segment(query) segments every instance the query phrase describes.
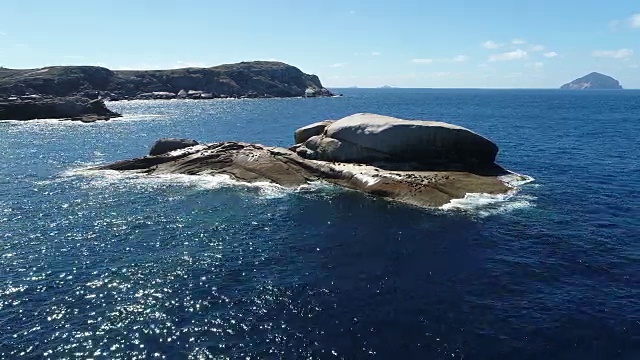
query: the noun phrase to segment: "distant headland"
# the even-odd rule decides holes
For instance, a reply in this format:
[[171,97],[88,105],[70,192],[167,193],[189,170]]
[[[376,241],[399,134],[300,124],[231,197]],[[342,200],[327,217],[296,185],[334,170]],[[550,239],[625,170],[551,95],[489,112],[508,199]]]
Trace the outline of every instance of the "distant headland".
[[[319,78],[315,75],[306,74],[296,67],[281,62],[269,61],[253,61],[222,65],[206,68],[188,68],[165,70],[119,70],[113,71],[103,67],[89,66],[54,66],[37,69],[14,69],[0,68],[0,119],[28,120],[34,118],[64,118],[81,119],[87,115],[100,115],[99,117],[91,116],[87,119],[103,119],[110,114],[103,111],[95,114],[100,105],[94,102],[89,106],[84,106],[91,100],[176,99],[253,98],[292,97],[316,97],[333,95],[328,89],[324,88]],[[57,106],[40,106],[44,102],[48,104],[60,102],[64,98],[64,111],[56,112]],[[29,111],[33,107],[39,107],[38,111]],[[79,106],[69,106],[70,102]],[[69,109],[76,109],[73,113]]]
[[188,68],[165,70],[117,70],[113,71],[103,67],[89,66],[56,66],[25,70],[0,68],[0,97],[37,95],[58,97],[79,96],[95,99],[99,96],[113,100],[127,99],[174,98],[276,97],[320,96],[331,94],[322,85],[317,76],[304,73],[296,67],[281,62],[267,61],[253,61],[222,65],[206,68]]
[[579,78],[561,86],[560,89],[579,90],[621,90],[623,89],[618,80],[606,75],[597,72],[593,72],[583,77]]

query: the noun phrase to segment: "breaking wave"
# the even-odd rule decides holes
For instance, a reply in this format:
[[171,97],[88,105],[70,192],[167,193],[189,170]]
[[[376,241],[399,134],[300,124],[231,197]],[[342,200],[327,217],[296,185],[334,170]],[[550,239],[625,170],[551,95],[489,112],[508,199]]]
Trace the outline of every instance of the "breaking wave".
[[521,193],[521,187],[536,180],[531,176],[514,173],[511,173],[498,178],[513,189],[507,193],[503,194],[467,193],[464,198],[451,200],[450,202],[440,207],[440,210],[469,212],[482,217],[510,212],[515,210],[533,207],[537,198],[533,196]]

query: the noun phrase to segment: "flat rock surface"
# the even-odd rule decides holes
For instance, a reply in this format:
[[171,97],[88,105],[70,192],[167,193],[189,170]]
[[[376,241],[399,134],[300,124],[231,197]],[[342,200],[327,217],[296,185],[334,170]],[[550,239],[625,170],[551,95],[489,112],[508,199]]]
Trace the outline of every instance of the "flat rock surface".
[[508,173],[497,165],[491,174],[476,174],[468,172],[448,171],[400,170],[390,170],[383,167],[350,163],[330,162],[305,159],[289,149],[237,142],[221,142],[193,146],[173,151],[160,155],[121,161],[96,168],[95,170],[133,171],[148,174],[175,174],[210,175],[223,174],[245,182],[270,182],[288,187],[296,187],[312,181],[323,180],[334,184],[410,204],[423,207],[435,207],[443,205],[454,199],[463,197],[468,193],[479,193],[498,194],[508,192],[512,188],[498,179],[498,175],[504,175]]

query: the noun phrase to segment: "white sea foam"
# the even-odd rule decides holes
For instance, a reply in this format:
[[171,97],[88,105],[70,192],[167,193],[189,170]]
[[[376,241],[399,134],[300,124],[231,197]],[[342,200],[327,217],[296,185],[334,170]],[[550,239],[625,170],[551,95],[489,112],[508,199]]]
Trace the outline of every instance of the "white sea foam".
[[366,186],[371,186],[379,182],[379,179],[367,174],[360,173],[353,176],[354,179],[356,179],[361,182]]
[[138,114],[127,114],[120,117],[109,120],[98,120],[94,122],[85,122],[66,119],[59,119],[55,118],[45,119],[21,120],[0,120],[0,123],[27,125],[56,125],[79,126],[95,126],[95,124],[99,124],[121,122],[143,120],[149,118],[157,118],[166,117],[166,115],[158,115],[160,114],[152,115],[146,114],[142,115]]
[[256,191],[261,198],[280,198],[296,192],[308,192],[332,186],[320,181],[310,183],[294,188],[288,188],[268,181],[254,182],[247,182],[239,181],[228,175],[223,174],[203,175],[169,174],[144,174],[111,170],[92,170],[84,168],[74,169],[65,172],[55,181],[81,176],[91,179],[85,186],[94,187],[116,188],[121,187],[135,187],[149,189],[156,189],[169,186],[184,186],[199,190],[214,190],[229,187],[239,187]]
[[519,195],[515,191],[505,194],[497,195],[478,193],[467,193],[464,198],[451,200],[450,202],[439,208],[443,210],[455,210],[473,213],[483,217],[498,214],[509,212],[515,210],[534,206],[534,201],[536,197],[524,195]]
[[514,189],[504,194],[467,193],[464,198],[451,200],[450,202],[440,207],[440,209],[448,211],[452,210],[468,212],[478,215],[482,217],[509,212],[514,210],[526,208],[535,206],[536,197],[528,195],[521,194],[521,186],[529,184],[535,180],[534,178],[529,176],[515,173],[511,173],[498,178],[502,181]]
[[[147,190],[155,190],[169,186],[184,186],[199,190],[214,190],[229,187],[238,187],[257,191],[258,196],[262,198],[281,198],[294,193],[306,193],[335,188],[336,186],[323,181],[316,181],[292,189],[270,182],[247,182],[239,181],[228,175],[219,174],[209,175],[161,174],[143,174],[132,172],[125,172],[110,170],[91,170],[87,167],[96,165],[86,163],[84,167],[63,172],[59,178],[46,181],[56,182],[75,177],[85,177],[90,180],[83,186],[113,189],[129,187],[139,188]],[[439,208],[445,211],[461,211],[483,217],[510,212],[516,210],[535,206],[536,197],[529,195],[521,194],[520,186],[530,184],[534,179],[529,176],[517,174],[510,174],[500,179],[514,188],[506,194],[467,193],[464,198],[452,200]],[[357,174],[355,178],[369,186],[380,180],[370,175]]]
[[535,180],[533,177],[512,172],[509,174],[498,177],[498,179],[510,186],[516,188],[523,185],[533,182]]

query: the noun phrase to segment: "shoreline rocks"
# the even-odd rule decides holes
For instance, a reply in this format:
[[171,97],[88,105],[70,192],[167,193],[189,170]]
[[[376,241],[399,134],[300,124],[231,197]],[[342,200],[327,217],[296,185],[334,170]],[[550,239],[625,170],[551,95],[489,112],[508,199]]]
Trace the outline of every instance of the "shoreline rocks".
[[[405,120],[383,117],[373,114],[356,114],[356,119],[349,117],[333,122],[316,123],[298,130],[296,138],[306,144],[310,141],[338,140],[329,136],[339,136],[354,147],[350,161],[322,160],[299,151],[301,143],[291,148],[274,147],[233,141],[208,144],[199,144],[193,140],[179,139],[163,139],[155,144],[171,145],[145,157],[121,161],[94,168],[94,170],[107,170],[128,171],[151,174],[226,175],[243,182],[269,182],[288,187],[297,187],[311,182],[320,180],[367,193],[422,207],[437,207],[470,193],[503,194],[513,189],[500,180],[499,176],[512,174],[493,162],[498,147],[486,139],[466,129],[448,124],[411,121],[410,128],[405,128]],[[454,150],[454,146],[463,146],[465,151],[456,153],[452,158],[458,162],[460,154],[473,154],[469,149],[478,149],[484,158],[482,163],[474,156],[472,161],[444,165],[440,156],[434,162],[427,159],[432,154],[442,155],[444,150]],[[354,132],[348,131],[341,136],[343,129],[352,127],[354,120],[366,120],[369,125],[373,123],[378,127],[364,127]],[[408,151],[395,151],[402,147],[402,136],[408,136],[410,141],[404,143]],[[388,130],[394,128],[398,122],[402,123],[399,130]],[[305,140],[308,135],[321,131],[321,135],[314,135]],[[372,117],[388,124],[383,126]],[[424,150],[422,159],[417,155]],[[410,136],[407,129],[416,134]],[[360,146],[367,143],[369,147]],[[425,146],[431,142],[433,146]]]
[[66,119],[75,121],[92,122],[120,117],[121,115],[112,111],[107,108],[102,100],[91,100],[80,97],[48,98],[33,97],[25,98],[16,98],[4,100],[0,100],[0,120],[22,120],[47,119]]

